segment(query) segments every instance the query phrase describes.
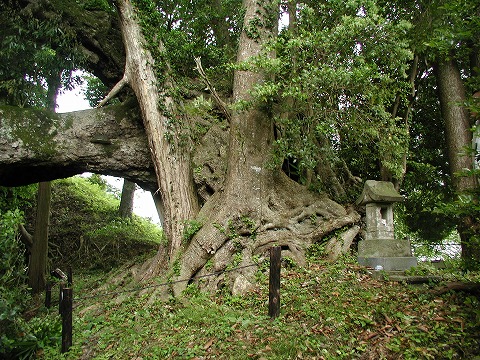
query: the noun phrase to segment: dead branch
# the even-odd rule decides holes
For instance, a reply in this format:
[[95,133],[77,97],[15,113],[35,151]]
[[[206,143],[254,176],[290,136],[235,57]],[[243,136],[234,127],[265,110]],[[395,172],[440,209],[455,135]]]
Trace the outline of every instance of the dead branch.
[[196,69],[198,72],[201,78],[213,96],[215,100],[227,119],[228,122],[231,123],[231,115],[230,111],[229,111],[226,103],[222,100],[209,80],[202,66],[200,57],[195,57],[194,59],[196,63]]
[[20,237],[21,242],[24,243],[28,250],[29,250],[32,248],[33,244],[33,236],[27,231],[23,225],[24,224],[19,224],[18,227],[20,231],[21,236]]

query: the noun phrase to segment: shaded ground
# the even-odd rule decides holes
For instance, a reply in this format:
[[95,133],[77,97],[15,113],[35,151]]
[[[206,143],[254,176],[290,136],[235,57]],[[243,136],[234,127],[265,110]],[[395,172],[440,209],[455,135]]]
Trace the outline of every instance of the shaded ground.
[[[149,358],[186,359],[394,359],[439,359],[470,358],[480,353],[480,315],[478,294],[454,291],[436,296],[435,290],[439,285],[412,286],[395,282],[381,282],[371,279],[366,269],[356,265],[353,259],[347,257],[333,264],[318,259],[318,253],[313,252],[305,269],[296,267],[288,259],[284,260],[282,272],[281,317],[272,322],[266,315],[268,304],[268,263],[257,274],[259,285],[245,297],[238,297],[220,292],[212,295],[200,293],[195,285],[189,286],[184,298],[160,300],[159,296],[152,296],[153,290],[160,290],[160,286],[141,291],[123,292],[136,283],[128,285],[130,277],[125,268],[106,278],[92,282],[92,277],[77,282],[74,316],[74,345],[68,357],[72,359],[145,359]],[[46,348],[45,358],[60,358],[57,348]],[[113,292],[106,296],[101,296],[106,292]],[[98,284],[106,283],[99,289]]]

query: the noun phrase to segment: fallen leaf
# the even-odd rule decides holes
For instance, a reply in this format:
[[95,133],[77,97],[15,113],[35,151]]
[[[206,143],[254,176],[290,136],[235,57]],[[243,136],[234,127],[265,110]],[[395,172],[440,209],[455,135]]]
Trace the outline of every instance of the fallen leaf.
[[429,331],[428,327],[427,327],[423,325],[418,325],[417,328],[427,333],[429,332]]
[[213,338],[209,340],[204,346],[204,350],[206,350],[212,346],[214,342],[215,339]]

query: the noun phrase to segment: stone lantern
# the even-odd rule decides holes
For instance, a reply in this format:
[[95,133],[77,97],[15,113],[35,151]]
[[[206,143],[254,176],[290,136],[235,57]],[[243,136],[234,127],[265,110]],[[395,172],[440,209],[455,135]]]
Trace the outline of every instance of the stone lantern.
[[403,201],[403,197],[395,190],[391,182],[368,180],[365,184],[362,193],[355,204],[366,206],[366,233],[365,240],[360,241],[358,245],[358,260],[359,264],[377,269],[389,271],[394,270],[404,271],[417,265],[417,260],[412,255],[410,243],[408,239],[395,239],[394,234],[393,209],[394,203]]

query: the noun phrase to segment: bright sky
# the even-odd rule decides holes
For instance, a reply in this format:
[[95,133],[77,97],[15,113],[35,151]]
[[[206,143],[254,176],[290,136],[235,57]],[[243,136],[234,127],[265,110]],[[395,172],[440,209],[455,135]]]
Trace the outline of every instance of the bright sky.
[[[57,98],[57,112],[62,113],[83,110],[90,108],[88,101],[84,99],[81,86],[80,86],[72,90],[61,93]],[[140,216],[151,219],[152,222],[159,224],[159,218],[150,192],[140,189],[135,192],[134,207],[134,213]],[[121,190],[123,185],[123,179],[110,176],[103,176],[109,184]]]

